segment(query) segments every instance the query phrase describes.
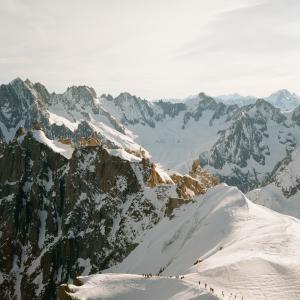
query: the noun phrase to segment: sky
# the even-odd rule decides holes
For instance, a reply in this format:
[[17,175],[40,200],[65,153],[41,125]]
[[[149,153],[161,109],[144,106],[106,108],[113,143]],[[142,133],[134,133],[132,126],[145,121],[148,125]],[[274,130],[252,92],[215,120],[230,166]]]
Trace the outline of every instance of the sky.
[[203,92],[213,96],[234,93],[264,97],[277,90],[285,88],[300,95],[300,0],[117,0],[0,0],[0,83],[7,83],[17,77],[45,84],[49,91],[63,92],[70,85],[86,85],[94,87],[98,94],[109,93],[115,96],[122,92],[126,91],[150,100],[165,98],[181,98]]

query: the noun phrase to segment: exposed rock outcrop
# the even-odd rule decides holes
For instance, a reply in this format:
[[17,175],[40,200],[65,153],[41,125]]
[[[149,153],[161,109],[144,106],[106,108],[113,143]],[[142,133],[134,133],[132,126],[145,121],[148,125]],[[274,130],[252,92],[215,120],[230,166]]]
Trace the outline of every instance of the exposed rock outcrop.
[[188,175],[181,176],[183,175],[176,173],[171,175],[172,180],[178,185],[178,192],[181,198],[188,200],[193,198],[196,195],[204,194],[207,190],[209,188],[218,184],[219,184],[219,179],[215,176],[211,175],[207,170],[201,168],[199,160],[195,160],[193,164],[192,168]]
[[[74,146],[65,141],[52,143],[38,130],[30,131],[26,133],[22,129],[22,135],[5,145],[0,158],[0,233],[1,237],[0,260],[0,271],[2,275],[0,286],[0,299],[16,299],[18,294],[23,299],[56,299],[55,289],[60,283],[69,281],[77,276],[97,272],[123,260],[136,246],[142,233],[153,226],[165,215],[166,206],[170,198],[180,198],[181,183],[176,184],[164,173],[146,158],[141,159],[120,149],[107,149],[99,144]],[[69,159],[59,152],[66,147],[71,147],[73,153]],[[193,179],[195,186],[198,179]]]

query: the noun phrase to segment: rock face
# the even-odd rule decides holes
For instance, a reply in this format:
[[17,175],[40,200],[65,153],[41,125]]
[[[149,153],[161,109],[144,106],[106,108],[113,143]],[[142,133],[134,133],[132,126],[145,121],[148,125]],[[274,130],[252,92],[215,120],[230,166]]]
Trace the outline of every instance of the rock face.
[[246,195],[254,202],[263,205],[281,213],[287,214],[295,217],[300,218],[300,204],[299,200],[300,194],[300,150],[299,147],[287,156],[287,157],[277,164],[271,174],[270,178],[265,182],[263,187],[251,191]]
[[176,173],[171,175],[172,180],[178,185],[178,192],[181,198],[189,200],[193,199],[194,196],[200,195],[205,193],[209,188],[214,186],[220,183],[218,178],[212,175],[206,170],[201,168],[199,160],[195,160],[193,164],[192,168],[188,175],[183,175]]
[[231,119],[231,125],[226,129],[219,132],[219,138],[210,150],[200,155],[200,161],[209,170],[218,176],[221,180],[231,185],[236,185],[244,191],[248,191],[259,186],[271,176],[271,172],[277,163],[296,148],[299,140],[300,130],[293,119],[289,118],[263,99],[258,99],[255,104],[243,107],[237,111]]
[[60,283],[69,281],[77,276],[100,271],[122,261],[139,243],[142,233],[153,226],[165,215],[166,205],[170,198],[180,198],[178,187],[167,174],[145,158],[140,158],[121,149],[108,149],[94,142],[73,148],[72,156],[68,159],[60,153],[59,147],[73,147],[70,143],[51,143],[40,130],[36,129],[27,133],[21,129],[11,143],[5,146],[0,157],[0,234],[1,238],[0,259],[1,272],[0,285],[0,299],[56,299],[55,289]]
[[[0,85],[0,137],[8,142],[13,139],[18,128],[22,127],[28,130],[32,128],[37,120],[41,126],[49,137],[53,139],[62,137],[66,138],[70,138],[75,141],[80,137],[84,136],[88,137],[92,132],[97,132],[101,135],[100,131],[103,131],[103,125],[106,124],[122,134],[126,134],[124,126],[117,122],[113,116],[99,105],[96,93],[92,88],[86,86],[70,87],[64,94],[50,94],[42,84],[38,83],[33,84],[29,80],[23,81],[19,78],[6,85]],[[108,139],[108,143],[117,143],[113,139]]]
[[134,128],[135,125],[149,126],[154,129],[161,122],[163,122],[169,119],[177,119],[181,128],[184,129],[188,124],[192,120],[197,122],[207,111],[212,111],[214,112],[209,121],[211,125],[217,119],[225,115],[227,116],[232,114],[232,112],[238,109],[238,105],[232,105],[226,106],[225,104],[216,102],[214,98],[208,96],[204,93],[201,93],[196,97],[184,103],[175,103],[164,101],[150,102],[129,94],[130,93],[123,93],[114,99],[110,96],[103,95],[101,99],[101,103],[108,111],[112,112],[119,121],[130,128]]

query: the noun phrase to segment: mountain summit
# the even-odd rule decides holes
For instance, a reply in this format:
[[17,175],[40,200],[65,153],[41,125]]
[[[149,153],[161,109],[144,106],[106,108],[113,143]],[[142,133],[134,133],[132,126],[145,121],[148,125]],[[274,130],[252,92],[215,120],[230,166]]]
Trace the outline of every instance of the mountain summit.
[[300,105],[300,97],[298,96],[294,93],[292,93],[285,89],[282,89],[272,94],[268,97],[265,99],[270,103],[284,111],[292,110],[293,109]]

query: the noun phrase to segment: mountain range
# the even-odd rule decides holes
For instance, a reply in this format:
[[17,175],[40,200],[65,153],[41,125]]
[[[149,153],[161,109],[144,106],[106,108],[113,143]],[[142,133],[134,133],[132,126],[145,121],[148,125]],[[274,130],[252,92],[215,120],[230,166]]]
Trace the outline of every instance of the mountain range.
[[[300,242],[299,230],[300,204],[299,200],[300,180],[299,168],[300,124],[300,100],[296,95],[282,90],[265,99],[243,98],[237,95],[212,97],[203,93],[175,102],[162,100],[151,102],[127,93],[115,97],[105,94],[98,96],[92,87],[74,85],[61,94],[51,93],[41,84],[18,78],[0,88],[0,299],[7,299],[89,299],[145,299],[149,296],[161,299],[300,299],[300,274],[297,252]],[[144,273],[157,275],[145,278]]]
[[[283,111],[289,111],[294,109],[300,105],[300,97],[294,93],[292,93],[285,89],[281,89],[283,90],[277,90],[279,91],[273,93],[269,96],[264,98],[265,100],[273,105]],[[233,94],[217,96],[216,99],[227,104],[236,104],[240,106],[242,106],[255,103],[257,97],[251,96],[242,96],[236,93],[234,94]]]

